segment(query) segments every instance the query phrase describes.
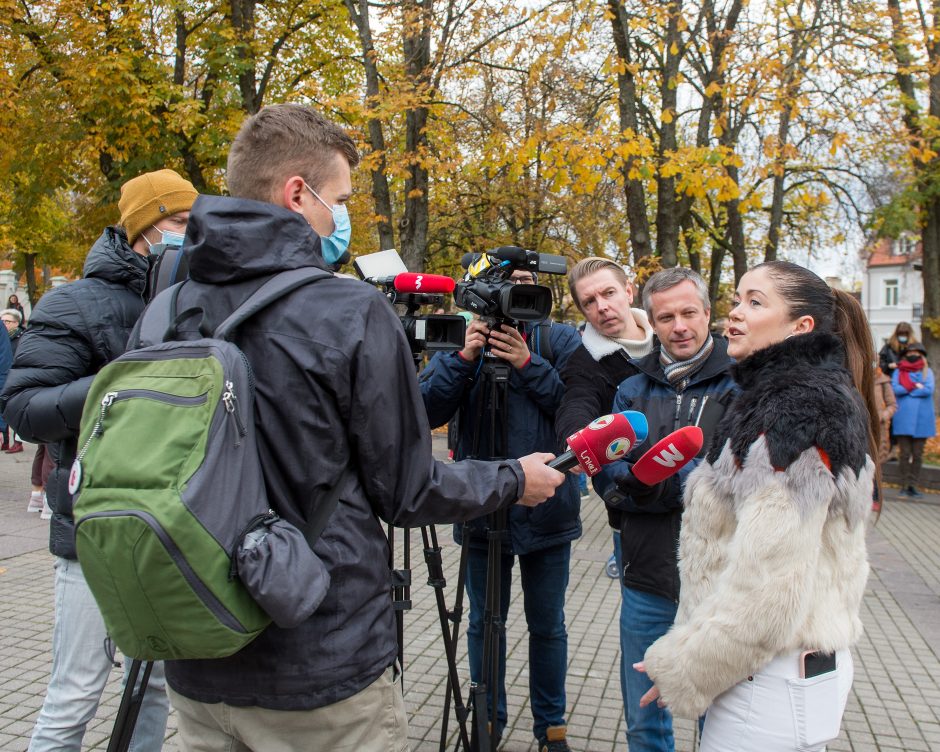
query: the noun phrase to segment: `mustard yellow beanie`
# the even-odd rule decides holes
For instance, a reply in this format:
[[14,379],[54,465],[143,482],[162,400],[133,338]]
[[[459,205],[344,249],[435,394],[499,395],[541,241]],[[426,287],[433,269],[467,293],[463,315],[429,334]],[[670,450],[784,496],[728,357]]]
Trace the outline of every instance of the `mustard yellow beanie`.
[[126,231],[129,244],[133,244],[143,231],[161,219],[179,212],[190,210],[198,194],[193,185],[171,169],[162,169],[154,172],[146,173],[130,180],[123,185],[118,205],[121,213],[120,223]]

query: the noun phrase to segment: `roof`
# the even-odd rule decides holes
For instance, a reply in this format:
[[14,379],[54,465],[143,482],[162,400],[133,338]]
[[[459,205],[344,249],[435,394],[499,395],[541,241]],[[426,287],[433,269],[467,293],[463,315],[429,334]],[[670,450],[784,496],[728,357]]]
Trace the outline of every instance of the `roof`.
[[913,245],[913,251],[909,253],[899,253],[901,243],[890,238],[878,238],[866,247],[863,253],[868,268],[875,267],[900,266],[920,262],[923,256],[922,244],[918,238]]

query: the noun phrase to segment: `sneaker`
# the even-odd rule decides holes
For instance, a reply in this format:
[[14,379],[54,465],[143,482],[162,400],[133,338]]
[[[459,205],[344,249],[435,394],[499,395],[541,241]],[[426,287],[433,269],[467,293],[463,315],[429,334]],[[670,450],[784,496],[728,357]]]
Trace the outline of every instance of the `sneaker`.
[[572,752],[566,740],[566,726],[551,726],[546,729],[546,735],[538,740],[538,748],[539,752]]
[[27,512],[32,513],[38,513],[42,511],[43,507],[43,491],[31,491],[30,497],[27,509]]
[[617,579],[619,574],[615,554],[612,553],[605,566],[605,572],[607,576],[613,579]]
[[48,503],[45,492],[42,492],[42,510],[40,514],[40,519],[45,520],[50,520],[52,516],[52,512],[51,508]]
[[913,486],[909,486],[906,490],[906,495],[911,498],[922,498],[923,494]]

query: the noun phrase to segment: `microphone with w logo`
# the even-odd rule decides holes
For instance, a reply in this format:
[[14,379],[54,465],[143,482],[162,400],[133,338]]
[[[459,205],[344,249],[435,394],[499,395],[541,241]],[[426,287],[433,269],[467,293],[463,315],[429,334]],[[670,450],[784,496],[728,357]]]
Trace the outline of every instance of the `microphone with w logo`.
[[635,462],[632,467],[632,475],[644,485],[652,486],[675,474],[696,456],[703,446],[704,438],[702,430],[696,426],[685,426],[663,438]]

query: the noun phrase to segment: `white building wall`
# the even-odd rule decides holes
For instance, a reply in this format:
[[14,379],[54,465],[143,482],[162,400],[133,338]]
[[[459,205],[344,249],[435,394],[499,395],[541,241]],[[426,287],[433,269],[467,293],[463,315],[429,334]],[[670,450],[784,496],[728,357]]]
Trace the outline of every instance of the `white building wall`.
[[[914,326],[915,334],[919,337],[923,299],[923,285],[921,273],[910,264],[871,267],[866,270],[865,284],[862,291],[862,304],[869,321],[876,349],[880,349],[893,332],[898,322],[907,321]],[[885,298],[886,280],[898,279],[898,305],[887,305]]]

